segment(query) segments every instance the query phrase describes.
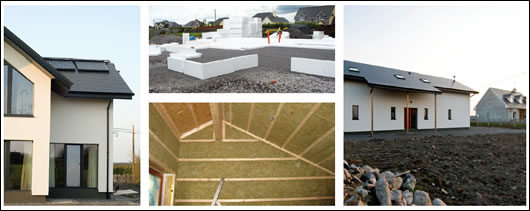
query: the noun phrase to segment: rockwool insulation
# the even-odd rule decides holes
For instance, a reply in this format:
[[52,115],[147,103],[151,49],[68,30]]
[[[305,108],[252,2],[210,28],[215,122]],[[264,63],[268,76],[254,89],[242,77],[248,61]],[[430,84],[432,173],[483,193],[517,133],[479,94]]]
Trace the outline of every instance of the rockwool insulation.
[[[175,169],[176,176],[174,205],[210,205],[221,179],[225,180],[219,196],[219,202],[224,205],[334,205],[334,197],[334,104],[330,103],[226,103],[219,106],[209,104],[208,109],[221,109],[206,111],[206,106],[199,108],[192,104],[159,104],[150,107],[150,132],[158,134],[158,138],[167,140],[154,140],[153,134],[150,137],[150,155],[158,160]],[[222,140],[214,140],[214,124],[222,124]],[[212,122],[212,125],[198,126],[197,122]],[[221,121],[215,122],[213,116],[219,114]],[[185,133],[189,134],[180,141],[177,137]]]

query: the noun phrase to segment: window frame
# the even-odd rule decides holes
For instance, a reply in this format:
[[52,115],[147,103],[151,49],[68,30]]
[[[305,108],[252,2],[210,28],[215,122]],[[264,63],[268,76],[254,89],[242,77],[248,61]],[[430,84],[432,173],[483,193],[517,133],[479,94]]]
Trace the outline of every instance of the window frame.
[[448,109],[448,120],[452,120],[452,109]]
[[[62,181],[64,185],[60,186],[55,185],[55,187],[48,187],[51,188],[58,188],[79,189],[97,189],[99,184],[99,179],[96,179],[96,183],[95,187],[88,187],[88,185],[87,184],[83,182],[83,176],[85,169],[83,153],[84,151],[85,145],[91,145],[96,146],[96,154],[97,158],[96,167],[96,176],[99,177],[99,166],[100,162],[99,157],[99,144],[91,144],[69,143],[50,143],[50,147],[54,146],[55,145],[63,145],[64,166],[65,170],[63,175],[64,181]],[[80,146],[80,186],[67,186],[66,182],[68,177],[66,169],[67,163],[67,149],[66,149],[68,145],[76,145]],[[57,180],[55,183],[57,184]]]
[[429,108],[424,108],[424,120],[429,120],[428,109]]
[[391,107],[391,120],[396,120],[396,107]]
[[[3,88],[7,90],[6,99],[4,103],[4,116],[7,117],[27,117],[32,118],[34,117],[35,105],[35,85],[32,81],[19,71],[12,65],[4,59],[4,68],[7,64],[8,71],[7,69],[7,76],[5,75],[3,76],[7,78],[7,83]],[[32,109],[31,114],[13,114],[12,111],[12,104],[11,106],[12,95],[13,75],[13,71],[16,71],[23,77],[32,84]]]
[[[360,116],[359,113],[359,105],[352,105],[352,120],[357,120],[361,119],[358,117]],[[357,113],[356,117],[355,115],[354,117],[355,113],[354,110],[356,109]]]
[[[9,187],[8,181],[9,183],[9,172],[8,170],[10,166],[10,156],[8,156],[10,153],[9,148],[10,150],[10,142],[30,142],[32,147],[31,156],[32,175],[33,173],[33,146],[34,144],[32,140],[14,140],[10,139],[8,140],[4,140],[4,153],[3,151],[4,157],[4,191],[32,191],[31,186],[29,190],[11,189],[7,188]],[[33,178],[32,176],[31,181]]]

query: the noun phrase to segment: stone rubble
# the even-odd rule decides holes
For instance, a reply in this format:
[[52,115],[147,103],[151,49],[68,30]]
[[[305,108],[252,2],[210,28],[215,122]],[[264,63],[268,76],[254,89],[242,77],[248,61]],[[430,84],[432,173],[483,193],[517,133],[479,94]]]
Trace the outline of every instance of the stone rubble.
[[400,206],[447,206],[441,199],[436,198],[432,201],[429,193],[416,189],[416,179],[409,171],[401,173],[394,173],[390,171],[385,171],[381,173],[379,169],[366,165],[359,167],[354,164],[350,164],[344,160],[344,183],[350,185],[348,194],[345,187],[344,201],[345,205],[354,205],[358,206],[373,205]]

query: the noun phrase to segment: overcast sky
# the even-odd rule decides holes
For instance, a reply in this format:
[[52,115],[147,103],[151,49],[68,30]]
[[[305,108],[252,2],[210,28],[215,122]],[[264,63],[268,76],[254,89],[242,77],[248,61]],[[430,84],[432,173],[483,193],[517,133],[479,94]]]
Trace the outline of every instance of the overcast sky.
[[277,16],[283,17],[292,22],[294,22],[294,17],[298,9],[307,6],[289,5],[283,5],[279,6],[269,5],[256,6],[244,5],[237,5],[239,6],[229,5],[220,6],[219,5],[183,6],[150,6],[149,14],[150,25],[153,25],[154,21],[168,20],[177,22],[177,23],[182,25],[192,20],[197,19],[201,21],[205,19],[208,21],[214,21],[214,10],[216,10],[216,18],[227,17],[251,17],[260,12],[271,12],[276,11]]
[[[96,59],[107,59],[113,62],[128,85],[135,94],[132,100],[114,100],[114,128],[131,128],[134,123],[136,131],[140,129],[140,118],[139,114],[140,108],[140,49],[139,6],[4,6],[4,24],[21,39],[43,57],[62,57]],[[114,137],[114,162],[130,162],[132,149],[132,137],[130,133],[118,133],[118,137]],[[140,135],[135,135],[136,152],[140,153]]]
[[449,78],[456,76],[456,80],[480,92],[471,98],[471,113],[474,114],[473,108],[489,87],[511,90],[515,87],[524,94],[528,95],[529,59],[529,10],[527,6],[345,6],[345,12],[344,29],[345,59],[360,62]]

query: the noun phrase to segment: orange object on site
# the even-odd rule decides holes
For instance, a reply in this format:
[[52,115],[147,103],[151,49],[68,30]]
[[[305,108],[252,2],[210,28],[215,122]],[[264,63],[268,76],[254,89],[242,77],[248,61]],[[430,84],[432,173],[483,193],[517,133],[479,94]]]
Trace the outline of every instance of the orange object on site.
[[278,43],[280,43],[281,35],[282,34],[280,30],[278,33]]
[[268,44],[270,44],[270,38],[269,33],[271,32],[267,31]]
[[278,81],[275,80],[271,80],[271,84],[273,85]]

